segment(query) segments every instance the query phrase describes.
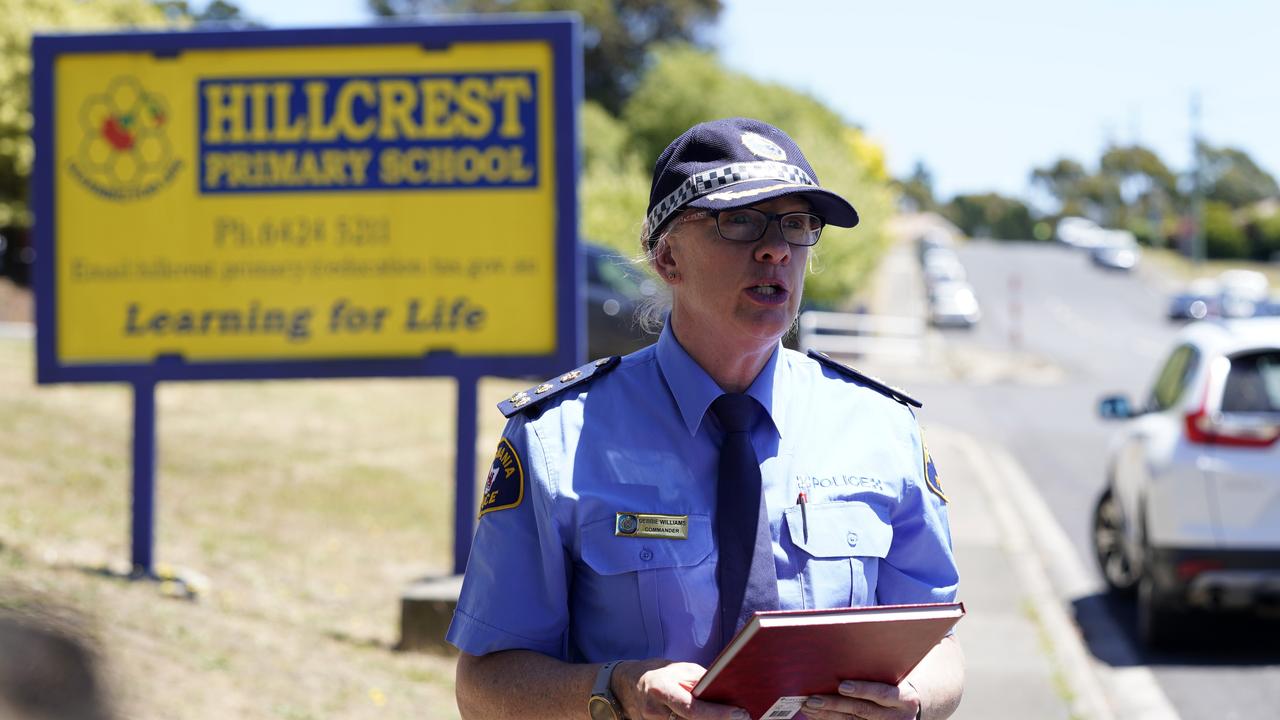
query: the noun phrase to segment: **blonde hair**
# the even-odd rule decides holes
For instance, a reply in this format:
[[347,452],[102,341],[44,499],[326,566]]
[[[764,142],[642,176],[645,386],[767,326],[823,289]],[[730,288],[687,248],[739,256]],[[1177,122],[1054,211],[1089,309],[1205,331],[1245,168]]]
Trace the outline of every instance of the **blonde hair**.
[[676,224],[675,218],[671,218],[656,236],[652,233],[648,219],[642,223],[640,234],[640,254],[633,258],[633,263],[640,266],[658,279],[656,292],[642,299],[635,312],[635,322],[642,331],[653,334],[660,333],[672,309],[673,299],[671,290],[665,279],[661,277],[656,268],[657,257],[666,247],[670,236]]

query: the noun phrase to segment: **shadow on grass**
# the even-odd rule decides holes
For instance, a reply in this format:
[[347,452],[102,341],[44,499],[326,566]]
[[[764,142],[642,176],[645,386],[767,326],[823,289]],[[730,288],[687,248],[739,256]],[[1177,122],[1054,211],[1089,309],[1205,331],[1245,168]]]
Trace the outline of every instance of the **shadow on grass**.
[[148,572],[142,569],[111,565],[92,565],[68,564],[63,567],[94,576],[123,582],[144,583],[151,583],[160,595],[174,599],[194,602],[198,600],[206,583],[202,580],[185,576],[181,571],[164,570]]

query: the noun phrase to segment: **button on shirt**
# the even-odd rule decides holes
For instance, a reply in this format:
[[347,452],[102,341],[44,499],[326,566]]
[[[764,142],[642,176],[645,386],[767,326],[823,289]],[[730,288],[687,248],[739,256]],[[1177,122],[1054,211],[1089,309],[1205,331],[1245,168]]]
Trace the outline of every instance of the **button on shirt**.
[[[509,649],[529,649],[573,663],[657,657],[709,665],[724,642],[719,629],[714,524],[719,448],[724,435],[709,407],[723,390],[683,349],[668,326],[656,344],[625,357],[613,372],[549,400],[541,412],[514,416],[503,433],[522,461],[524,489],[518,506],[486,513],[479,521],[458,606],[446,639],[474,656]],[[780,345],[747,391],[764,409],[751,432],[765,487],[782,610],[954,600],[958,583],[944,502],[925,485],[923,446],[915,417],[908,408]],[[687,539],[615,535],[617,513],[687,516]],[[800,492],[807,493],[806,522],[796,501]]]

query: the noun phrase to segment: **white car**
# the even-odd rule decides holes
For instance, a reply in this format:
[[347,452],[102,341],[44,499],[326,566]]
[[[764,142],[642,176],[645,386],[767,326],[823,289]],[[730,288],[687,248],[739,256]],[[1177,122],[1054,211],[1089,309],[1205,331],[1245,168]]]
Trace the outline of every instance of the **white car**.
[[949,247],[932,248],[925,252],[922,265],[926,286],[931,287],[937,283],[953,281],[965,281],[966,273],[957,253]]
[[1220,292],[1218,299],[1218,313],[1224,317],[1249,317],[1255,314],[1258,305],[1268,302],[1269,282],[1265,275],[1257,271],[1233,269],[1224,271],[1218,277]]
[[929,311],[931,324],[938,327],[960,327],[969,328],[975,325],[981,318],[980,308],[972,286],[968,282],[951,280],[938,282],[929,288]]
[[1117,270],[1126,271],[1132,270],[1138,263],[1141,253],[1135,236],[1127,230],[1101,230],[1103,241],[1089,250],[1091,261],[1101,267]]
[[1093,546],[1105,580],[1113,591],[1137,593],[1139,637],[1150,647],[1164,646],[1176,639],[1184,616],[1191,610],[1253,610],[1280,605],[1280,317],[1194,322],[1182,330],[1145,403],[1131,406],[1125,396],[1104,397],[1099,408],[1103,417],[1127,421],[1113,439],[1108,458],[1106,485],[1096,507],[1093,526]]
[[1087,249],[1103,243],[1105,236],[1105,231],[1096,223],[1086,218],[1069,216],[1059,219],[1056,228],[1056,234],[1059,241],[1069,246]]

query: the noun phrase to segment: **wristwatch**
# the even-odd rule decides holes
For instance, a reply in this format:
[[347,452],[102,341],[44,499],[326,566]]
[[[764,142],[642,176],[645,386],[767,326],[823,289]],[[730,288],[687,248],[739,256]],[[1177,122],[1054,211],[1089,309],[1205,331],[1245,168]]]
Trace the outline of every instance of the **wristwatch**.
[[592,720],[625,720],[625,716],[621,707],[613,693],[610,686],[612,673],[615,667],[622,660],[616,660],[604,664],[598,672],[588,704],[589,716]]

